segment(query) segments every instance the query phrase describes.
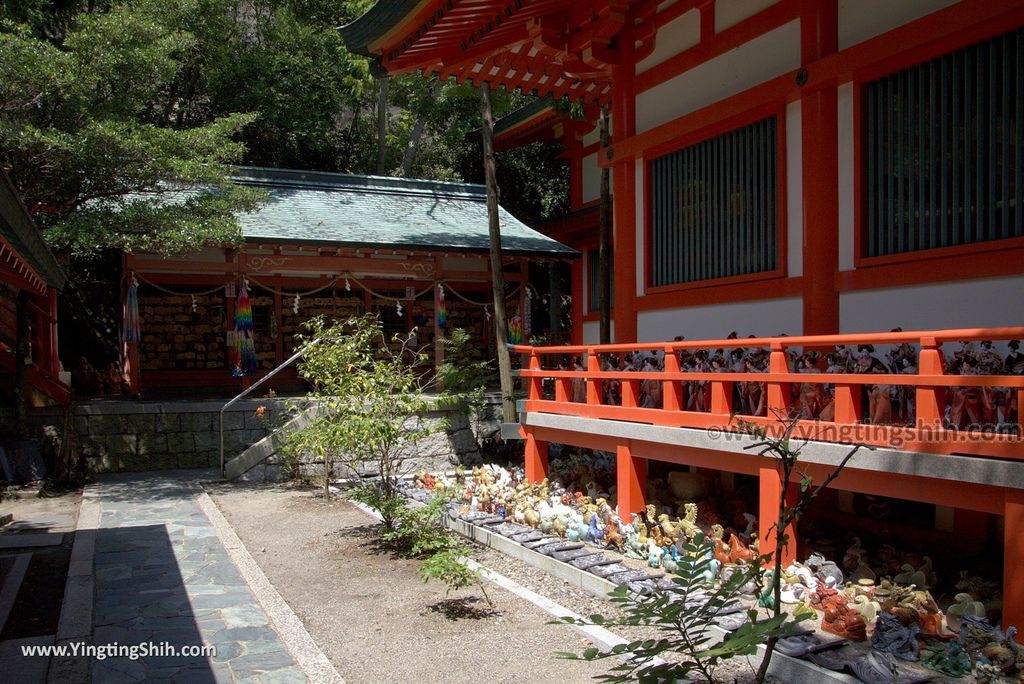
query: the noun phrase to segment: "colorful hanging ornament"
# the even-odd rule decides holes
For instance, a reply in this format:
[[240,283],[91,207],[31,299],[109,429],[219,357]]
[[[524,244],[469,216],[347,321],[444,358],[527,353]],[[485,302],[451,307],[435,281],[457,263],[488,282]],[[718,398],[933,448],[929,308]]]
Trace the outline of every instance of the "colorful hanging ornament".
[[508,341],[512,344],[521,344],[523,339],[523,320],[521,316],[517,315],[510,320],[508,327]]
[[299,294],[295,294],[292,305],[292,310],[293,314],[298,314],[300,307],[300,302],[301,298]]
[[437,321],[439,326],[442,330],[446,330],[447,316],[445,298],[445,291],[443,285],[439,283],[438,288]]
[[126,295],[124,315],[124,325],[123,336],[125,342],[133,342],[137,343],[141,340],[137,289],[139,284],[133,272]]
[[246,376],[254,373],[257,365],[253,336],[253,314],[247,280],[243,279],[236,303],[235,312],[235,342],[237,350],[237,361],[232,373],[237,376]]
[[530,288],[527,285],[525,290],[526,299],[523,314],[523,319],[522,332],[524,341],[529,340],[532,334],[532,293]]

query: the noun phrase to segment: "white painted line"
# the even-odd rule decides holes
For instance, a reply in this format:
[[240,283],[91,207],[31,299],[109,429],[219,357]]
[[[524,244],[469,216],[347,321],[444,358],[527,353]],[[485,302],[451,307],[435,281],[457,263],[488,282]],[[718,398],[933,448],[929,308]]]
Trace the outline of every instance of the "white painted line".
[[311,684],[344,684],[344,680],[305,628],[303,624],[269,580],[249,553],[229,523],[206,492],[201,489],[197,496],[198,505],[207,516],[216,534],[271,621],[283,642]]

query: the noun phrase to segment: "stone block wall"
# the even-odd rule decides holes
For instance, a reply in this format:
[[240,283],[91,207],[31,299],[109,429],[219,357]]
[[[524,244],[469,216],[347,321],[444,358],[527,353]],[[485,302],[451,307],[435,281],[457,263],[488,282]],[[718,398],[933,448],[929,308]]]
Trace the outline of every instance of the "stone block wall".
[[[219,412],[223,401],[162,402],[94,401],[72,406],[72,419],[78,446],[94,473],[219,467]],[[230,459],[267,435],[269,425],[283,415],[294,400],[276,399],[242,400],[224,412],[224,435],[225,457]],[[32,415],[33,427],[38,433],[44,425],[63,425],[63,414],[54,409],[38,409]],[[268,407],[262,417],[256,414],[257,406]]]

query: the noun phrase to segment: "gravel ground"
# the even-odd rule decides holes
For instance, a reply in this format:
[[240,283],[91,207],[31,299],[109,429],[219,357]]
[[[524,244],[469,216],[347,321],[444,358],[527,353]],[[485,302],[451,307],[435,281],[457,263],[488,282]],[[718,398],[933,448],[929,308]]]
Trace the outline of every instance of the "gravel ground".
[[342,675],[349,682],[414,681],[427,679],[437,682],[581,682],[606,671],[604,663],[571,662],[554,658],[555,651],[582,651],[582,636],[567,626],[549,625],[546,612],[507,592],[489,585],[488,592],[496,605],[491,613],[477,589],[445,594],[443,585],[433,582],[424,585],[416,573],[418,562],[395,558],[374,548],[369,532],[374,520],[352,505],[340,501],[328,506],[308,491],[267,484],[241,485],[205,485],[211,496],[262,569]]

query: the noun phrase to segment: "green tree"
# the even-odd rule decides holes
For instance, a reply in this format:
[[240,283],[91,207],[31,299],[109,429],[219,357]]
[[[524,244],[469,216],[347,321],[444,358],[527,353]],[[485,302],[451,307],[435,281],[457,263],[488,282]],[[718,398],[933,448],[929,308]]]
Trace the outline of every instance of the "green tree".
[[[177,129],[160,118],[168,108],[165,95],[181,69],[183,57],[196,46],[194,37],[163,22],[149,3],[116,5],[107,11],[77,13],[56,41],[41,36],[6,9],[0,21],[0,155],[28,207],[56,246],[87,256],[107,247],[177,251],[194,248],[208,241],[231,242],[238,238],[235,212],[256,206],[259,194],[230,183],[227,164],[240,159],[245,147],[233,138],[257,115],[234,112],[199,126]],[[184,186],[195,188],[184,201],[167,202],[168,193]],[[43,18],[33,15],[35,22],[46,24]]]

